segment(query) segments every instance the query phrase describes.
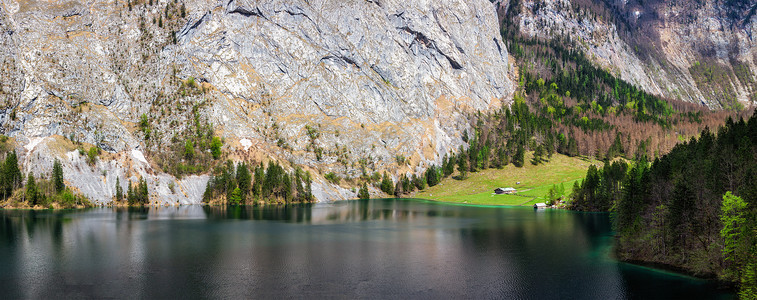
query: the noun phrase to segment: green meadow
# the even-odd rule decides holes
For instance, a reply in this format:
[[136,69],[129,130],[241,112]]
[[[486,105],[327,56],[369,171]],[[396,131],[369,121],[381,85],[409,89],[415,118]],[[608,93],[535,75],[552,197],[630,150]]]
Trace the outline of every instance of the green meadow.
[[[599,161],[576,157],[570,157],[559,154],[554,154],[549,162],[535,166],[530,163],[531,153],[526,155],[526,163],[521,169],[510,164],[501,169],[489,169],[473,173],[469,173],[466,179],[460,180],[457,173],[443,180],[437,185],[416,193],[415,197],[425,199],[447,202],[487,205],[532,205],[539,202],[544,202],[550,188],[554,185],[564,184],[565,196],[570,195],[574,182],[583,178],[590,164],[601,165]],[[495,195],[493,190],[499,187],[512,187],[518,190],[513,195]]]

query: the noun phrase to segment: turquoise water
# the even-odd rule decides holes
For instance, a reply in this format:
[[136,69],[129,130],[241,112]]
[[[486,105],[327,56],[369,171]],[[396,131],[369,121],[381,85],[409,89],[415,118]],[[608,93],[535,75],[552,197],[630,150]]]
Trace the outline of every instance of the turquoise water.
[[108,208],[66,211],[0,211],[0,294],[5,298],[359,298],[403,298],[616,299],[733,298],[733,293],[707,281],[618,262],[611,258],[612,234],[608,215],[515,207],[487,207],[465,206],[404,199],[375,199],[324,204],[269,207],[213,207],[191,206],[165,208],[119,209]]

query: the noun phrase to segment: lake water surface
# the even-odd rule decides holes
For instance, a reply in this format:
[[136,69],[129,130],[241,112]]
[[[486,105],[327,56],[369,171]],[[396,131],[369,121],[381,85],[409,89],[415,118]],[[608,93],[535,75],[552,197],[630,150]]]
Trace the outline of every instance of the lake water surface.
[[618,262],[611,258],[612,236],[609,215],[555,210],[535,210],[525,207],[485,207],[454,205],[407,199],[375,199],[324,204],[269,207],[216,207],[188,206],[165,208],[115,209],[108,208],[66,211],[0,211],[0,295],[5,298],[385,298],[623,299],[674,299],[733,298],[733,293],[706,281]]

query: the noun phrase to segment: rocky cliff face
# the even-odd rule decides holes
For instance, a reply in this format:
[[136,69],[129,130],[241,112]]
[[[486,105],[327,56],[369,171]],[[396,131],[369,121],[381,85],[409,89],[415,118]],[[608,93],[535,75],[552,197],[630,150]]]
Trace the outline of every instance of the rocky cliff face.
[[703,104],[711,108],[731,108],[757,100],[757,74],[750,70],[757,70],[757,42],[754,35],[757,29],[756,3],[748,1],[693,1],[687,0],[665,1],[595,1],[573,0],[545,1],[524,0],[498,3],[500,13],[510,10],[510,15],[520,26],[520,30],[525,36],[548,38],[566,35],[595,62],[623,79],[639,86],[650,92],[664,97]]
[[[113,196],[116,176],[124,186],[128,180],[147,175],[153,197],[165,203],[194,203],[200,200],[207,176],[190,176],[179,180],[160,171],[150,154],[162,152],[181,131],[189,130],[197,118],[213,124],[217,133],[225,138],[224,151],[234,160],[269,158],[306,167],[316,173],[334,172],[355,177],[365,165],[370,170],[414,171],[462,144],[460,134],[467,126],[465,113],[499,107],[514,89],[508,75],[508,54],[499,34],[495,7],[487,1],[377,1],[195,1],[186,3],[171,1],[4,1],[0,5],[0,119],[2,133],[16,139],[27,172],[48,173],[55,156],[63,161],[67,182],[98,202],[109,202]],[[317,180],[314,192],[320,201],[353,197],[352,193]],[[94,144],[107,151],[96,164],[88,164],[75,148]],[[149,117],[153,134],[148,139],[136,126],[142,114]],[[406,157],[408,162],[398,166],[396,156]]]

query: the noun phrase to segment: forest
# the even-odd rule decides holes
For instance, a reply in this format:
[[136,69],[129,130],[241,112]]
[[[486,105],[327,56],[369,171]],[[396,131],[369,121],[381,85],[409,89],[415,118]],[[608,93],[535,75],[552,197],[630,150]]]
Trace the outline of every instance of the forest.
[[700,136],[676,145],[669,153],[654,159],[650,165],[645,156],[630,163],[621,160],[607,161],[602,169],[591,167],[582,183],[574,188],[571,205],[572,209],[590,211],[612,211],[617,238],[617,254],[622,260],[648,262],[672,266],[702,276],[715,276],[724,281],[738,283],[741,295],[746,298],[757,295],[757,202],[757,109],[748,121],[728,119],[715,133],[708,128],[703,129]]
[[[529,162],[535,165],[548,162],[553,153],[611,160],[620,156],[637,159],[644,157],[651,159],[666,154],[679,143],[697,135],[705,128],[717,128],[728,116],[747,117],[748,111],[712,111],[698,105],[673,99],[664,99],[648,93],[594,65],[580,50],[575,48],[569,37],[560,37],[549,40],[522,37],[517,29],[517,25],[504,18],[501,33],[520,68],[518,86],[512,101],[504,103],[501,108],[487,113],[480,112],[468,115],[471,131],[462,132],[462,139],[467,144],[444,156],[439,165],[429,165],[423,174],[399,174],[393,189],[376,178],[374,185],[386,193],[398,197],[433,185],[457,171],[456,179],[465,179],[468,173],[493,168],[501,168],[511,163],[518,168]],[[613,174],[624,171],[627,166],[616,165]],[[525,161],[525,152],[534,152],[533,160]]]
[[255,166],[249,166],[244,162],[236,164],[228,160],[224,165],[217,167],[208,182],[203,198],[204,203],[222,203],[234,205],[288,203],[306,203],[315,201],[312,192],[312,177],[309,171],[304,171],[296,166],[292,172],[288,172],[276,162],[270,160],[267,167],[262,164]]

